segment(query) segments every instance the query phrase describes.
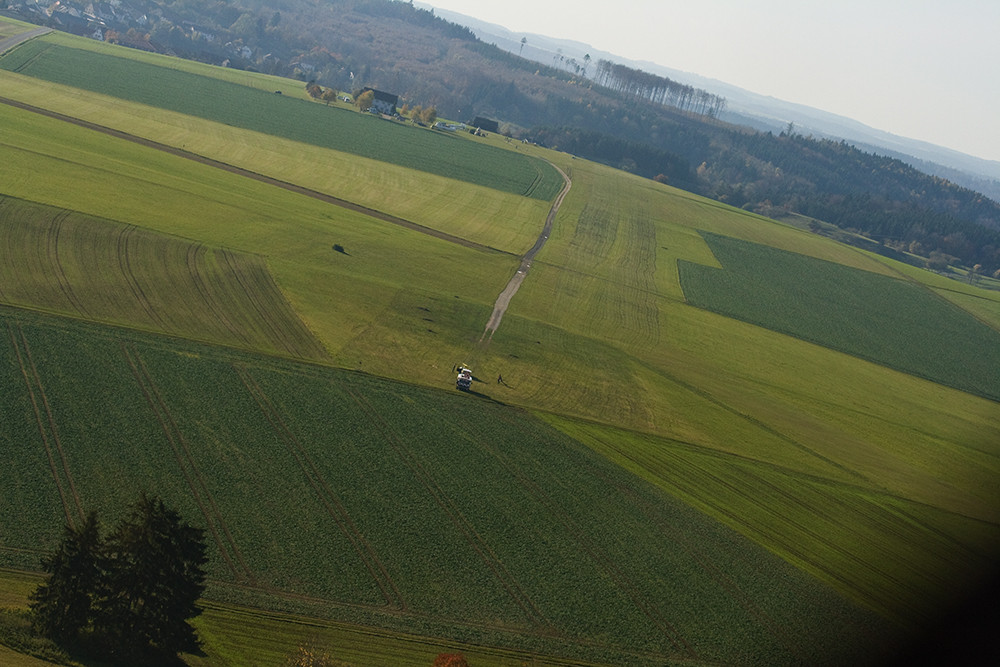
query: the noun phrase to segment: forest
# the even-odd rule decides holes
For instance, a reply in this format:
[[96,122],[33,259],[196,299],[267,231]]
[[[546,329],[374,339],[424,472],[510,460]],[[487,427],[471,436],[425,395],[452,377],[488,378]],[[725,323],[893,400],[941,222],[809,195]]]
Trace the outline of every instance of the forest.
[[479,115],[499,119],[503,132],[551,146],[776,218],[797,213],[873,239],[884,252],[905,254],[910,261],[930,261],[935,268],[958,265],[985,275],[1000,272],[1000,204],[979,193],[926,174],[898,159],[869,153],[846,143],[795,134],[793,128],[778,135],[720,122],[717,117],[725,108],[725,98],[603,59],[595,63],[553,60],[551,65],[528,60],[478,40],[471,31],[406,2],[387,0],[222,0],[211,4],[190,0],[123,0],[117,4],[66,0],[50,15],[36,12],[37,5],[24,4],[14,17],[121,44],[226,66],[297,78],[304,83],[353,92],[367,86],[399,94],[401,103],[436,107],[441,118],[464,121]]

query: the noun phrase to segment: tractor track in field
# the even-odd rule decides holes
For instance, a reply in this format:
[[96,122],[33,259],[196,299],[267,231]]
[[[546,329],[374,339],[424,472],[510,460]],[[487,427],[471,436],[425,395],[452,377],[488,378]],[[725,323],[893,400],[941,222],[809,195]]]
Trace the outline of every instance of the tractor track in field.
[[634,489],[612,479],[599,470],[592,468],[593,472],[607,483],[617,489],[618,493],[640,510],[658,529],[665,538],[678,544],[685,553],[713,580],[726,592],[727,596],[744,609],[751,618],[768,632],[798,661],[802,664],[808,664],[808,657],[804,655],[788,629],[759,606],[749,594],[728,574],[712,561],[711,557],[707,554],[685,535],[684,530],[678,527],[655,506],[648,498],[644,498]]
[[492,457],[542,506],[548,509],[555,520],[566,529],[581,550],[603,571],[605,575],[668,640],[677,652],[683,654],[683,659],[696,660],[701,659],[695,648],[667,617],[657,603],[646,595],[632,578],[619,567],[613,556],[604,549],[588,535],[586,529],[565,510],[560,503],[549,494],[541,483],[524,473],[516,463],[480,438],[470,436],[474,443]]
[[293,457],[329,515],[349,542],[371,576],[382,595],[387,605],[400,611],[407,611],[407,605],[400,590],[392,578],[388,570],[379,558],[374,548],[354,522],[340,498],[318,470],[315,463],[299,440],[288,427],[277,408],[245,367],[234,365],[234,369],[242,383],[289,452]]
[[251,341],[242,329],[234,324],[227,311],[218,301],[208,286],[199,268],[199,258],[207,252],[203,243],[191,243],[186,254],[186,266],[193,285],[204,303],[209,309],[216,320],[230,335],[244,345],[250,345]]
[[233,165],[150,139],[16,100],[0,96],[0,103],[98,132],[221,170],[312,198],[386,222],[468,248],[484,252],[507,254],[511,253],[444,232],[430,227],[315,190]]
[[[829,578],[837,581],[844,590],[848,590],[862,598],[867,597],[866,591],[858,588],[858,584],[830,568],[812,553],[800,547],[797,542],[790,540],[777,540],[766,532],[750,530],[744,515],[719,505],[710,505],[711,509],[724,517],[723,522],[733,526],[739,532],[758,542],[762,540],[771,544],[773,548],[783,550],[802,563]],[[701,474],[737,497],[744,498],[749,505],[755,505],[778,520],[786,522],[805,534],[836,551],[840,555],[863,568],[869,568],[858,556],[840,547],[835,546],[814,530],[776,510],[757,501],[756,497],[749,495],[745,490],[716,474],[701,468]],[[619,455],[640,467],[640,462],[621,448],[609,445]],[[683,493],[692,493],[671,480],[665,480],[674,488]],[[886,573],[886,578],[898,585],[903,585],[899,579]],[[793,503],[811,511],[810,507],[794,498]]]
[[75,525],[73,518],[75,513],[83,522],[85,515],[56,426],[54,417],[39,374],[23,331],[17,324],[8,324],[11,342],[25,383],[37,426],[47,457],[51,474],[60,497],[67,523],[71,526]]
[[67,276],[63,265],[60,259],[59,244],[60,234],[65,220],[70,215],[70,211],[64,210],[57,214],[53,219],[49,227],[47,237],[47,255],[52,266],[59,287],[69,303],[77,312],[85,317],[90,317],[89,312],[82,300],[78,298],[72,287],[72,283]]
[[479,532],[471,521],[464,516],[454,501],[448,496],[435,477],[375,408],[363,397],[348,389],[350,396],[370,419],[385,440],[414,474],[444,513],[448,516],[457,530],[490,571],[510,598],[521,610],[529,622],[536,628],[551,628],[551,623]]
[[118,235],[117,242],[117,257],[119,269],[126,285],[132,293],[135,301],[146,314],[151,322],[163,331],[169,332],[173,330],[159,315],[148,297],[132,267],[128,248],[130,239],[137,228],[133,225],[124,225]]
[[194,460],[186,441],[173,418],[163,397],[138,352],[133,346],[122,342],[121,347],[127,363],[149,407],[153,413],[174,455],[175,459],[196,503],[201,511],[220,553],[234,576],[253,583],[255,579],[226,524],[218,507]]
[[[650,500],[641,496],[637,491],[610,477],[607,473],[589,462],[586,467],[596,476],[613,488],[628,502],[640,510],[660,531],[669,540],[678,544],[685,553],[739,605],[792,655],[804,664],[808,661],[787,628],[764,610],[741,588],[737,582],[712,561],[711,557],[702,550],[684,534],[684,530],[676,526],[656,508]],[[521,430],[520,424],[514,421],[505,420],[511,427]]]

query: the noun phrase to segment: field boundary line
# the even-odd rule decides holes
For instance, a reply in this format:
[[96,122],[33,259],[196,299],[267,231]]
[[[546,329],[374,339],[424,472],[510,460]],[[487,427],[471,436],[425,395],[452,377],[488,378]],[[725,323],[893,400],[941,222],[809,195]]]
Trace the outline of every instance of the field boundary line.
[[248,369],[238,364],[232,365],[240,380],[272,427],[275,433],[295,460],[309,484],[316,493],[327,512],[347,539],[378,587],[387,605],[405,611],[407,606],[401,592],[369,541],[364,536],[353,520],[337,494],[321,474],[301,442],[288,427],[277,408],[253,377]]
[[[85,521],[85,515],[56,426],[53,414],[38,371],[31,353],[27,338],[20,326],[15,323],[8,323],[8,330],[32,406],[40,436],[48,458],[51,472],[59,494],[67,522],[72,527],[76,525],[73,519],[73,506],[81,521]],[[60,477],[60,466],[69,490],[67,492]]]
[[18,46],[36,37],[52,32],[52,29],[47,27],[35,27],[35,28],[16,34],[4,39],[0,39],[0,56],[4,55]]
[[493,574],[506,592],[534,626],[554,629],[552,623],[524,590],[518,581],[468,519],[464,517],[457,506],[439,485],[433,475],[383,418],[366,399],[350,389],[346,391],[364,412],[408,468],[410,468],[435,501],[449,517],[454,525]]
[[[697,486],[696,482],[690,481],[684,486],[671,479],[660,478],[676,492],[672,494],[710,516],[715,515],[722,522],[754,542],[763,546],[796,568],[825,581],[850,599],[863,606],[875,609],[881,613],[895,619],[900,618],[877,594],[840,574],[814,555],[802,550],[793,539],[778,539],[772,531],[766,530],[746,521],[742,515],[720,504],[711,502],[690,490],[691,485]],[[813,531],[807,530],[783,514],[779,514],[772,508],[758,502],[755,497],[716,474],[701,469],[701,474],[761,511],[793,525],[816,538],[824,545],[829,544]],[[646,468],[626,452],[617,447],[611,446],[619,455],[640,467]],[[854,561],[858,561],[857,557],[831,545],[837,551]],[[676,460],[676,456],[666,451],[666,455]]]
[[[301,613],[278,610],[265,609],[223,601],[203,600],[203,606],[217,610],[226,610],[242,616],[259,617],[304,627],[335,628],[365,636],[380,638],[390,637],[408,643],[437,648],[443,642],[466,651],[475,651],[508,658],[520,665],[528,665],[539,659],[546,665],[560,665],[566,667],[607,667],[607,663],[568,658],[561,658],[552,653],[512,648],[467,640],[458,641],[434,634],[421,634],[336,619],[310,616]],[[663,655],[626,649],[619,652],[641,660],[660,662]],[[585,641],[555,639],[564,645],[603,649],[604,645],[590,643]],[[517,630],[501,630],[489,628],[493,632],[520,637],[525,634]],[[456,622],[457,626],[481,631],[482,626],[468,623]]]
[[150,139],[15,100],[0,96],[0,103],[105,134],[208,166],[302,195],[382,221],[399,226],[477,251],[509,255],[513,253],[473,241],[368,207],[319,191],[233,165]]
[[699,397],[709,402],[803,452],[818,459],[831,466],[855,478],[871,484],[871,480],[861,473],[838,462],[816,451],[792,437],[781,432],[757,418],[742,412],[721,399],[714,396],[707,390],[701,389],[662,369],[649,367],[657,374]]
[[[254,319],[270,332],[269,342],[277,349],[283,350],[289,357],[300,359],[322,358],[328,356],[328,352],[308,327],[301,319],[281,289],[267,265],[263,263],[260,267],[242,266],[236,261],[240,254],[226,249],[215,250],[216,256],[229,269],[230,274],[242,290],[245,297],[255,312]],[[285,309],[284,313],[277,312],[280,307],[264,302],[260,298],[262,294],[275,295]],[[295,334],[303,334],[302,339],[298,338]]]
[[[651,621],[670,642],[677,651],[683,652],[688,659],[699,660],[699,656],[695,649],[666,617],[656,604],[647,598],[629,576],[618,567],[613,558],[591,539],[573,517],[534,480],[525,475],[508,457],[479,438],[463,432],[461,437],[466,438],[497,461],[520,485],[542,505],[547,508],[552,515],[571,535],[583,551],[633,603],[637,609]],[[504,420],[519,430],[519,425],[508,420]]]
[[[618,490],[632,505],[637,507],[654,523],[664,536],[678,544],[703,571],[707,574],[784,646],[793,656],[804,664],[808,662],[807,658],[784,626],[772,617],[763,609],[727,574],[712,561],[710,556],[697,547],[687,536],[648,499],[643,497],[634,489],[614,480],[591,462],[584,463],[593,473]],[[604,446],[611,448],[638,465],[636,461],[618,448],[598,437]]]
[[174,455],[175,459],[196,503],[200,509],[219,550],[229,569],[236,578],[242,577],[249,582],[255,582],[252,572],[245,562],[195,462],[184,437],[172,416],[164,399],[144,362],[133,344],[122,342],[121,348],[127,363],[147,403],[154,415]]

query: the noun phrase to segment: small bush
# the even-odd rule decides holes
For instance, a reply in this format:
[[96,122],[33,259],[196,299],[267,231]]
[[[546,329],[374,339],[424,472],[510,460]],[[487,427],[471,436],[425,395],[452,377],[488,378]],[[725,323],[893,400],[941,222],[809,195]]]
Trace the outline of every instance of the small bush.
[[32,630],[30,616],[28,610],[0,609],[0,643],[20,653],[32,656],[52,663],[64,665],[71,664],[71,660],[67,652],[51,640],[37,635]]

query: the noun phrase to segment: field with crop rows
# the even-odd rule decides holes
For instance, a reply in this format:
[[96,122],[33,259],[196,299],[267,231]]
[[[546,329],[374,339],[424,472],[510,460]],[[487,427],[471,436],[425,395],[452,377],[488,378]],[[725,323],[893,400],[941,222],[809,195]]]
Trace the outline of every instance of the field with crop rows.
[[163,331],[172,335],[259,350],[292,357],[319,360],[327,354],[291,308],[259,256],[233,252],[73,212],[0,196],[0,302],[67,314],[79,318],[149,330]]
[[919,285],[719,235],[703,235],[723,270],[682,261],[680,265],[681,284],[691,304],[788,334],[994,400],[1000,399],[1000,333]]
[[[0,105],[0,118],[11,119],[12,129],[0,139],[0,151],[12,177],[3,184],[8,195],[156,231],[213,247],[222,247],[264,258],[277,284],[299,316],[341,364],[354,368],[362,358],[366,368],[384,368],[396,374],[418,372],[430,381],[446,377],[427,362],[449,370],[488,317],[493,299],[516,268],[515,255],[466,247],[210,167],[24,111]],[[469,214],[472,223],[490,234],[485,240],[513,239],[524,248],[530,216],[511,225],[509,230],[490,231],[491,219],[522,210],[505,198],[491,200],[484,216]],[[483,201],[484,188],[475,188],[471,196],[454,195],[451,202]],[[398,319],[381,312],[399,305]],[[131,269],[142,273],[148,266],[135,260]],[[544,207],[527,209],[544,219]],[[333,251],[335,242],[347,249],[344,254]],[[359,358],[357,346],[365,347],[366,355]],[[443,187],[439,178],[431,188]]]
[[754,535],[755,540],[890,617],[909,623],[929,620],[938,610],[938,602],[971,586],[993,567],[992,557],[1000,543],[991,523],[850,483],[837,482],[744,458],[726,455],[675,441],[584,426],[573,422],[549,418],[571,434],[666,491],[688,501],[726,523]]
[[246,129],[358,155],[546,201],[554,198],[561,186],[561,178],[552,167],[539,160],[511,151],[498,151],[472,141],[437,132],[428,132],[356,113],[179,70],[126,57],[128,49],[116,56],[73,47],[62,37],[55,35],[36,39],[0,58],[0,68],[21,74],[159,108],[176,111]]
[[0,554],[6,566],[27,566],[55,542],[62,521],[77,521],[84,510],[97,509],[111,522],[137,487],[164,495],[206,529],[211,553],[211,595],[231,601],[264,600],[279,608],[320,607],[335,619],[373,621],[388,628],[434,634],[454,626],[485,643],[602,658],[784,661],[798,657],[827,660],[874,648],[861,620],[867,614],[743,538],[647,485],[574,441],[524,414],[495,404],[358,375],[114,331],[55,318],[3,310],[2,392],[11,399],[0,430],[10,457],[8,478],[18,490],[0,512],[0,525],[20,524],[21,530],[3,533]]

